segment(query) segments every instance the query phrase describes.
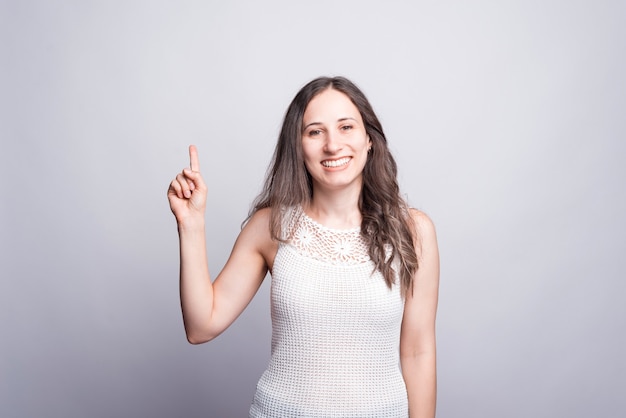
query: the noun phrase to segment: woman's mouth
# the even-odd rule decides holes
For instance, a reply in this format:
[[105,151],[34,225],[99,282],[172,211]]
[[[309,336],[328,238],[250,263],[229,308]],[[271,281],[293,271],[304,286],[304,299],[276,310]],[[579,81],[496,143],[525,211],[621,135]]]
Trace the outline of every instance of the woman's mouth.
[[351,157],[345,157],[340,159],[332,160],[325,160],[321,162],[324,167],[331,168],[339,167],[347,164],[351,159]]

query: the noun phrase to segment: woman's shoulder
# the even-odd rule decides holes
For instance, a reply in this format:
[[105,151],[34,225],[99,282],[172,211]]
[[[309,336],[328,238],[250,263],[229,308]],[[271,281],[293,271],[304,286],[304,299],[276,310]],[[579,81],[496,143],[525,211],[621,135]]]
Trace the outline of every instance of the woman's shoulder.
[[418,239],[417,247],[420,249],[420,254],[424,249],[424,247],[437,247],[437,237],[434,223],[426,213],[420,210],[414,208],[410,208],[409,213],[414,224],[416,235]]
[[264,244],[271,240],[271,231],[270,227],[271,223],[271,208],[263,208],[254,211],[244,223],[240,236],[255,240],[259,244]]
[[276,208],[268,207],[255,210],[246,222],[244,229],[248,228],[254,230],[265,243],[272,241],[278,241],[282,242],[289,241],[300,227],[306,218],[304,211],[301,205],[295,205]]
[[415,223],[416,227],[421,228],[425,227],[426,228],[434,228],[434,224],[432,220],[424,211],[410,207],[409,210],[409,214],[414,223]]
[[430,217],[424,212],[420,210],[413,208],[409,208],[409,214],[414,224],[415,230],[419,238],[423,241],[424,239],[429,240],[436,238],[436,231],[434,223]]
[[264,257],[269,268],[271,269],[277,248],[277,242],[272,237],[270,225],[271,225],[271,208],[263,208],[255,211],[246,222],[238,238],[242,245],[252,248]]
[[250,219],[257,218],[261,218],[266,217],[268,220],[271,213],[272,208],[270,207],[265,207],[263,208],[257,209],[251,214]]
[[271,213],[271,207],[266,207],[254,211],[245,222],[243,229],[249,228],[253,229],[258,232],[262,232],[262,230],[266,230],[269,234],[270,229]]

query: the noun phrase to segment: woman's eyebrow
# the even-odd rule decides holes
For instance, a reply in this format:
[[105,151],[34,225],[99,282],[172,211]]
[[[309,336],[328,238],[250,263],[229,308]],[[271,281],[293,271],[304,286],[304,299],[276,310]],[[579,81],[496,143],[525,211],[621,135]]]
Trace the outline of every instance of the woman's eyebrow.
[[308,124],[303,127],[303,130],[305,130],[309,127],[315,125],[322,125],[322,123],[320,122],[312,122]]
[[[337,120],[337,122],[343,122],[349,120],[351,120],[355,122],[358,122],[356,118],[350,117],[342,117]],[[315,125],[322,125],[322,123],[320,122],[313,122],[309,123],[303,127],[303,130],[305,130],[309,127]]]

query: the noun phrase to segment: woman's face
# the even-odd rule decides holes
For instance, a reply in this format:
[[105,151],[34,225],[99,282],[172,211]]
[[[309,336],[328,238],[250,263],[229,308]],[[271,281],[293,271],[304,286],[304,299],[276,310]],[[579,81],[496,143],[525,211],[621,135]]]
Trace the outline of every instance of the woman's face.
[[305,165],[312,178],[314,190],[338,190],[346,188],[354,188],[360,192],[362,183],[362,174],[371,142],[367,134],[359,111],[349,98],[342,92],[332,89],[326,89],[313,98],[306,107],[303,120],[302,145]]

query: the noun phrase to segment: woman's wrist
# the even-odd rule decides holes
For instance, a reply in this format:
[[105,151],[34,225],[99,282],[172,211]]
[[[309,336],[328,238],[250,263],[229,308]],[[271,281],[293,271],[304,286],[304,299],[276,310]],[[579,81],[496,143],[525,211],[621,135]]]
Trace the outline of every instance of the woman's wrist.
[[183,219],[177,219],[177,224],[178,230],[180,234],[185,233],[194,233],[200,232],[204,233],[205,227],[205,220],[203,216],[201,217],[191,217]]

